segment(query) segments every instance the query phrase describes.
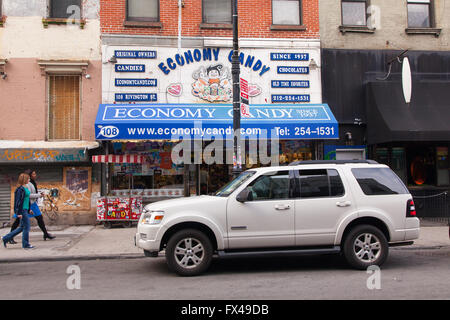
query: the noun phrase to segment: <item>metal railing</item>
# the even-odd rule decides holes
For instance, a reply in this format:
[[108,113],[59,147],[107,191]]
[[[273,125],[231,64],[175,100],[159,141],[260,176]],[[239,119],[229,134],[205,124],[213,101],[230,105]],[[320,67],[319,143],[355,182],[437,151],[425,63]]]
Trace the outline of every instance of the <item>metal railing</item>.
[[450,190],[438,190],[427,189],[423,190],[410,190],[411,195],[412,194],[415,205],[416,210],[418,218],[450,218]]

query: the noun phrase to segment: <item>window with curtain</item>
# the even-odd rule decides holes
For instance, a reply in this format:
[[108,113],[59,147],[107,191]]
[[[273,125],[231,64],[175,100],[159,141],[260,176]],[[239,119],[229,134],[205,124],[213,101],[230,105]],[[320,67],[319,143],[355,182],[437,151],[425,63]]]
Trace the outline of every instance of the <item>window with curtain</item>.
[[127,0],[127,21],[159,22],[159,0]]
[[202,0],[203,23],[228,23],[226,24],[232,23],[232,4],[231,0]]
[[428,28],[432,27],[431,10],[432,5],[431,0],[408,0],[407,8],[408,12],[408,28]]
[[49,95],[49,121],[48,136],[50,140],[80,140],[80,75],[48,75]]
[[342,16],[342,26],[367,26],[367,8],[368,4],[366,0],[341,0]]
[[50,7],[50,18],[61,18],[66,19],[70,18],[81,19],[81,0],[51,0]]
[[272,23],[275,25],[302,25],[301,8],[301,0],[272,0]]

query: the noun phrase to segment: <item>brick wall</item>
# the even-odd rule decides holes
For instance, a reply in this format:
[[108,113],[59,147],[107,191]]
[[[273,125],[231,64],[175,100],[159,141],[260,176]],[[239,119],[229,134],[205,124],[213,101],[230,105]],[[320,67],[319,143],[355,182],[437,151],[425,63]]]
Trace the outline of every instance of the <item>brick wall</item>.
[[[239,17],[239,36],[242,38],[294,38],[315,39],[319,39],[319,9],[318,0],[302,0],[303,24],[306,30],[271,30],[272,19],[271,0],[238,0],[239,5],[238,9]],[[101,32],[105,34],[127,34],[146,35],[169,36],[177,36],[178,32],[178,13],[177,0],[160,0],[160,19],[161,25],[157,26],[141,27],[124,27],[126,0],[101,0],[101,8],[100,12],[101,26]],[[201,37],[232,37],[232,30],[229,25],[228,28],[209,28],[201,27],[202,19],[202,0],[184,0],[185,4],[183,10],[182,23],[182,36]]]

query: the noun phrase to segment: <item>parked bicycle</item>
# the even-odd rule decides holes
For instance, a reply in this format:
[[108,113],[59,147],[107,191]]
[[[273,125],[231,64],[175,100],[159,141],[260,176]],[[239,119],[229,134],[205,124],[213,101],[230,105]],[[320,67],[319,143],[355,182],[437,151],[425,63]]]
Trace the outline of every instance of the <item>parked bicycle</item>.
[[59,190],[57,189],[51,189],[49,194],[44,195],[42,212],[46,214],[47,216],[51,221],[55,221],[58,217],[58,212],[57,199],[59,194]]

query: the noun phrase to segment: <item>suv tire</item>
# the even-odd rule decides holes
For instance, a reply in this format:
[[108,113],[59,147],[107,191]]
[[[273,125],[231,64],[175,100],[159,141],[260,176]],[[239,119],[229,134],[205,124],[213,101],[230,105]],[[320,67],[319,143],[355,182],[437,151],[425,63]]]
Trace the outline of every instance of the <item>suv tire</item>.
[[185,276],[193,276],[198,275],[207,270],[212,260],[213,248],[210,239],[201,231],[193,229],[187,229],[176,232],[168,241],[166,249],[166,260],[170,269],[180,275]]
[[388,256],[389,247],[385,235],[377,228],[371,225],[358,225],[350,230],[344,241],[343,251],[346,261],[354,268],[362,270],[366,270],[369,266],[374,265],[380,266],[384,263]]

